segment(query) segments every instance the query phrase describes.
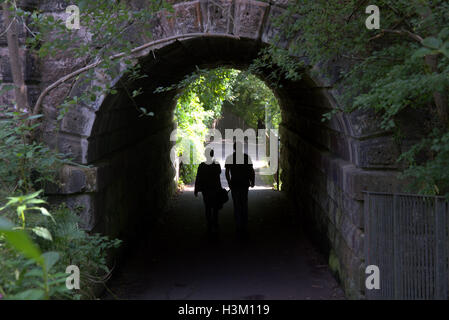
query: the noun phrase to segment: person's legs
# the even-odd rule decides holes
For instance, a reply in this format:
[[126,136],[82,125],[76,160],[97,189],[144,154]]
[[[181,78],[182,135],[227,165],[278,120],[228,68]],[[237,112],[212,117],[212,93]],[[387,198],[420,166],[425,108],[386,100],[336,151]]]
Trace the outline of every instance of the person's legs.
[[231,191],[233,202],[234,212],[234,216],[237,230],[239,230],[240,223],[240,219],[241,215],[240,212],[239,197],[239,193],[237,189],[235,188],[234,187]]
[[237,230],[240,236],[246,232],[248,215],[247,204],[247,198],[248,192],[247,188],[235,188],[232,190],[232,194],[234,206],[234,212]]
[[206,217],[207,225],[209,232],[211,229],[211,224],[212,226],[211,220],[212,212],[212,208],[206,204],[205,205],[205,213]]
[[214,232],[218,232],[219,228],[218,219],[218,208],[214,207],[211,211],[211,225]]
[[248,225],[248,189],[246,188],[244,189],[242,189],[241,194],[241,220],[242,232],[246,234],[247,233]]
[[212,205],[211,207],[210,202],[209,195],[204,193],[203,194],[203,199],[205,207],[205,212],[207,224],[208,230],[210,232],[212,228]]
[[205,206],[205,210],[207,222],[208,230],[209,234],[214,234],[218,233],[218,208],[216,202],[216,194],[211,192],[207,192],[209,193],[203,193],[203,197]]

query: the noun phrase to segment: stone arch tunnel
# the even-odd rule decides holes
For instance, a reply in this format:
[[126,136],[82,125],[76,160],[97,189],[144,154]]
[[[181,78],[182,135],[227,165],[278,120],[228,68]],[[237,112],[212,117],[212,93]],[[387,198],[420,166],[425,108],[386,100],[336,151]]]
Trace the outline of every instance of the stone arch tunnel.
[[[271,21],[283,10],[282,1],[271,3],[248,0],[220,1],[221,7],[214,1],[201,0],[175,3],[175,18],[171,20],[161,15],[152,32],[157,40],[194,32],[195,36],[169,41],[154,48],[145,50],[136,55],[148,77],[132,81],[125,76],[111,81],[119,93],[100,97],[89,105],[79,105],[69,110],[55,132],[56,105],[70,88],[64,85],[50,93],[44,101],[44,128],[42,137],[49,145],[71,154],[78,163],[90,165],[89,168],[65,167],[61,175],[62,187],[57,190],[49,191],[56,199],[65,200],[71,205],[83,205],[81,216],[86,229],[125,239],[136,235],[142,229],[140,212],[151,203],[151,213],[162,212],[169,202],[173,189],[174,170],[170,161],[170,134],[174,128],[173,119],[176,92],[154,93],[155,88],[176,83],[198,67],[211,68],[222,66],[244,69],[257,57],[260,50],[278,32]],[[340,88],[332,87],[340,66],[337,60],[326,65],[318,77],[305,72],[301,80],[296,82],[284,79],[282,88],[272,88],[280,102],[283,121],[280,127],[282,140],[281,161],[284,190],[296,209],[313,228],[316,239],[327,253],[334,258],[346,292],[352,297],[360,297],[363,293],[364,260],[363,251],[363,191],[396,191],[401,185],[396,178],[395,156],[398,152],[391,136],[378,130],[369,112],[335,116],[331,121],[321,122],[322,114],[336,107]],[[73,67],[69,57],[43,61],[38,71],[40,86],[50,83]],[[154,117],[139,117],[139,112],[128,97],[127,91],[140,87],[145,89],[136,102],[155,113]],[[64,6],[48,6],[41,9],[49,11],[60,11]],[[86,88],[76,85],[71,92],[72,96]]]

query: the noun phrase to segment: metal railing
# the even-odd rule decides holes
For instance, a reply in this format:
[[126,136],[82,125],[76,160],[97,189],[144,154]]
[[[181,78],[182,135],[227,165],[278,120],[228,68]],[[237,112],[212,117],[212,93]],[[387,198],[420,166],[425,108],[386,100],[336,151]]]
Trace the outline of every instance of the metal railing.
[[364,193],[365,243],[365,265],[375,265],[379,267],[380,275],[380,289],[366,289],[366,299],[448,299],[449,266],[448,261],[449,240],[448,235],[449,226],[448,222],[449,206],[445,198],[441,197],[404,194],[393,194],[370,192]]

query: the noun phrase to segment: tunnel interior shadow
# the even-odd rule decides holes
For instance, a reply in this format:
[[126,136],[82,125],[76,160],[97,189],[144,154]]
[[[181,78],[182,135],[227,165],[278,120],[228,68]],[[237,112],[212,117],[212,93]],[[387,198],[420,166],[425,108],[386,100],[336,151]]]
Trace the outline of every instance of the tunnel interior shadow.
[[251,300],[274,299],[332,299],[342,298],[342,294],[337,283],[327,270],[327,262],[308,241],[297,215],[289,210],[288,202],[282,193],[267,189],[259,189],[249,191],[249,220],[250,240],[243,243],[236,236],[231,198],[220,212],[220,242],[211,242],[207,236],[203,205],[200,197],[195,198],[192,191],[185,191],[176,195],[169,211],[145,234],[141,236],[141,242],[128,252],[126,259],[110,284],[111,289],[118,298],[135,299],[247,299]]

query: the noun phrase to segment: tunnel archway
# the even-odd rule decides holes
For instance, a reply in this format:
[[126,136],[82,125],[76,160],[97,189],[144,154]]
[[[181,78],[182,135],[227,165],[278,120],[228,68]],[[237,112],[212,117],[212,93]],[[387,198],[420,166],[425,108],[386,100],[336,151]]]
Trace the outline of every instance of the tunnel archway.
[[[157,50],[141,58],[142,71],[149,76],[132,82],[126,80],[126,75],[116,83],[118,94],[105,97],[95,116],[91,131],[87,139],[87,150],[84,162],[101,168],[105,177],[113,177],[119,180],[115,190],[107,183],[109,191],[104,192],[106,199],[98,202],[110,204],[111,208],[103,208],[103,212],[132,212],[134,207],[136,211],[143,206],[137,199],[132,200],[131,194],[141,197],[137,190],[146,190],[145,199],[153,204],[155,211],[163,210],[173,188],[173,170],[169,158],[169,152],[172,147],[169,137],[174,128],[173,113],[176,102],[176,91],[155,93],[155,88],[168,86],[178,82],[197,68],[214,68],[220,66],[228,66],[245,69],[257,55],[261,45],[249,40],[237,40],[215,37],[210,40],[207,36],[181,41],[176,41]],[[297,83],[286,81],[281,88],[275,88],[274,91],[279,98],[282,112],[286,121],[282,122],[281,132],[286,135],[282,157],[285,168],[284,179],[287,183],[287,188],[303,190],[299,184],[292,184],[296,179],[289,179],[290,176],[305,176],[307,169],[300,173],[293,172],[299,168],[290,166],[292,160],[287,157],[304,153],[303,159],[319,152],[331,154],[333,158],[349,162],[351,158],[351,151],[347,138],[347,129],[343,126],[344,122],[337,117],[325,125],[321,123],[322,113],[332,107],[329,96],[305,73],[302,80]],[[105,222],[103,232],[124,237],[121,231],[112,231],[109,226],[123,225],[120,221],[128,222],[127,215],[121,219],[119,214],[110,214],[105,220],[115,217],[120,220],[116,222]],[[114,194],[126,195],[127,206],[111,203],[110,199],[118,199]],[[129,98],[130,92],[138,88],[144,88],[144,92],[134,102]],[[141,117],[139,106],[143,106],[154,113],[154,117]],[[303,136],[306,142],[301,145],[293,139],[286,138],[293,135]],[[121,179],[112,172],[126,172]],[[300,125],[289,120],[298,118],[302,121]],[[305,160],[305,164],[311,164],[318,159]],[[307,109],[305,113],[301,108]]]
[[[210,7],[202,8],[203,1],[180,5],[176,9],[187,13],[185,19],[198,10],[207,11],[208,23],[203,13],[199,25],[195,20],[171,24],[172,32],[162,31],[161,38],[180,33],[175,28],[192,26],[204,34],[180,40],[169,41],[152,50],[146,48],[133,58],[140,60],[143,72],[149,76],[132,81],[125,74],[109,81],[118,91],[116,95],[100,96],[90,104],[78,105],[66,114],[56,135],[49,129],[44,131],[44,138],[50,145],[57,146],[60,151],[72,154],[76,162],[90,165],[90,168],[66,167],[61,178],[64,187],[56,194],[66,199],[69,205],[85,207],[81,215],[85,229],[128,240],[144,231],[143,220],[165,209],[173,189],[173,170],[170,160],[170,134],[173,129],[173,112],[176,102],[176,92],[154,93],[156,88],[174,84],[198,67],[211,68],[225,65],[242,70],[248,66],[268,40],[273,31],[267,21],[269,13],[277,10],[275,6],[252,1],[242,1],[234,14],[246,16],[239,24],[235,15],[232,36],[228,27]],[[272,88],[280,102],[283,119],[280,129],[282,139],[281,162],[285,192],[313,229],[317,239],[329,254],[335,271],[339,273],[347,292],[357,298],[363,291],[363,191],[394,191],[399,185],[395,177],[391,140],[373,129],[370,114],[337,115],[329,122],[321,122],[322,114],[336,107],[335,90],[326,78],[318,79],[305,72],[300,82],[284,80],[281,88]],[[144,93],[136,98],[136,106],[128,96],[135,88],[144,88]],[[141,117],[138,109],[141,104],[154,113],[154,117]],[[53,115],[47,115],[47,128],[54,127]],[[86,88],[79,85],[72,89],[72,96]],[[254,24],[243,23],[246,21],[258,21]],[[142,213],[142,207],[150,210]]]
[[[170,133],[174,130],[173,113],[176,102],[176,91],[155,93],[155,88],[173,85],[197,68],[212,68],[223,66],[244,69],[256,58],[260,49],[260,43],[247,39],[239,39],[198,37],[192,39],[175,41],[140,58],[141,69],[148,77],[129,82],[126,75],[116,81],[115,89],[119,93],[98,98],[103,102],[75,108],[65,116],[60,137],[66,137],[68,124],[76,122],[84,116],[92,128],[80,137],[78,150],[65,140],[66,145],[81,163],[91,165],[84,180],[94,179],[94,190],[85,190],[72,197],[74,202],[83,204],[85,208],[84,219],[88,228],[117,238],[128,239],[142,232],[142,221],[148,222],[148,216],[139,216],[139,212],[157,218],[157,212],[163,212],[174,190],[173,180],[174,170],[170,161]],[[338,170],[341,164],[349,165],[354,156],[348,140],[348,130],[342,117],[337,117],[327,123],[321,123],[322,113],[330,110],[335,103],[329,94],[305,73],[302,80],[296,83],[284,80],[281,87],[272,88],[279,100],[284,120],[280,129],[283,138],[281,154],[283,173],[284,189],[293,196],[304,194],[295,201],[298,206],[307,210],[314,210],[305,195],[314,194],[323,195],[323,171],[319,177],[310,168],[323,166],[323,160],[334,164],[334,170]],[[327,235],[327,213],[322,209],[315,217],[310,216],[309,222],[318,227],[317,237],[327,250],[331,249]],[[145,91],[133,101],[129,97],[131,91],[141,87]],[[72,169],[68,185],[75,184],[76,177],[84,174]],[[140,105],[154,113],[153,117],[141,116]],[[72,127],[71,135],[78,129]]]

